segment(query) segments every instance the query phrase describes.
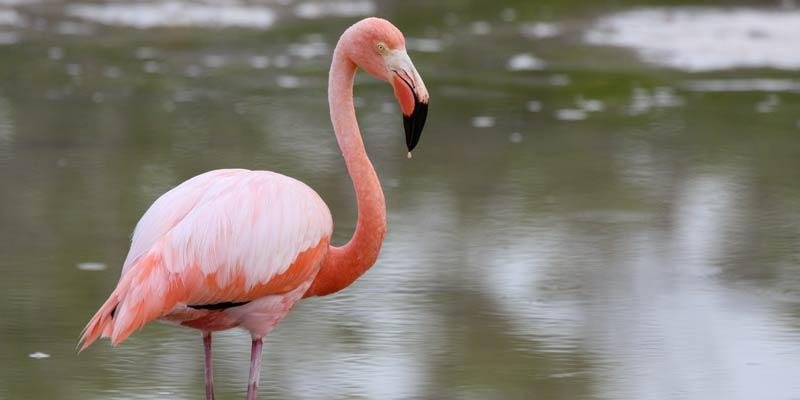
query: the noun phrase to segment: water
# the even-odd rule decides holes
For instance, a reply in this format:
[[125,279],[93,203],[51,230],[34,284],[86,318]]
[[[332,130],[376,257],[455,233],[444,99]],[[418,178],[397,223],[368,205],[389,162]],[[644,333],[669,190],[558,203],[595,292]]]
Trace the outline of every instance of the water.
[[[193,175],[213,168],[240,167],[280,171],[309,183],[327,200],[336,221],[335,242],[348,239],[356,216],[353,193],[329,125],[325,89],[330,52],[344,27],[365,13],[387,16],[406,32],[413,57],[432,95],[431,113],[418,150],[407,160],[399,112],[389,87],[360,76],[355,93],[366,144],[384,185],[388,204],[389,232],[378,264],[352,287],[338,295],[303,301],[266,340],[262,385],[265,399],[796,399],[800,397],[800,179],[800,93],[796,59],[796,7],[789,0],[766,9],[761,2],[738,2],[734,11],[721,2],[705,2],[701,10],[649,0],[643,9],[635,1],[595,2],[459,2],[287,1],[252,3],[125,2],[114,5],[13,0],[0,2],[0,266],[0,399],[194,399],[202,397],[202,346],[198,333],[154,323],[115,349],[103,341],[78,356],[74,348],[81,328],[114,286],[136,220],[158,195]],[[235,331],[215,335],[217,398],[244,398],[250,344],[246,334]],[[727,41],[707,59],[686,36],[726,31],[742,39],[734,52]],[[630,39],[643,24],[657,37]],[[726,14],[734,12],[741,24],[725,27]]]

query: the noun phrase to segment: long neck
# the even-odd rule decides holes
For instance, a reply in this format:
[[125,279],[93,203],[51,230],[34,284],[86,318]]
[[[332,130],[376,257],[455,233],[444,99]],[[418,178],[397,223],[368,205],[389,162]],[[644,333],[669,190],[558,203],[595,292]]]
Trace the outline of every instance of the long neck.
[[320,296],[336,292],[348,286],[369,269],[377,259],[386,230],[386,213],[384,196],[376,173],[366,153],[356,118],[353,100],[353,85],[356,66],[344,53],[341,42],[335,50],[329,77],[328,97],[333,127],[356,193],[358,212],[357,222],[354,234],[348,243],[341,247],[330,246],[317,276],[305,296]]

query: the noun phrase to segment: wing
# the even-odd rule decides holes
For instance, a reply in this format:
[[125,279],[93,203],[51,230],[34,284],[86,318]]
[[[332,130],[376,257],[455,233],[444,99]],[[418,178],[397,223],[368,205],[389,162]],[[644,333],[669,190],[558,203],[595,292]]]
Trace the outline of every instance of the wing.
[[206,304],[248,301],[270,294],[283,293],[293,289],[308,279],[324,256],[332,230],[332,219],[327,206],[313,190],[301,182],[279,174],[264,171],[218,170],[192,178],[160,197],[145,214],[137,225],[121,279],[116,289],[86,327],[82,340],[85,348],[101,335],[111,337],[113,343],[118,343],[149,321],[165,315],[179,304]]

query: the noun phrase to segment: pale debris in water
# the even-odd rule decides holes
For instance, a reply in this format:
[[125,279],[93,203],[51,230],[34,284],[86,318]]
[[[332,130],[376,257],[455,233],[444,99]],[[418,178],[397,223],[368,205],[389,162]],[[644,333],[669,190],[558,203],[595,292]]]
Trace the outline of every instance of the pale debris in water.
[[587,112],[583,110],[577,109],[559,109],[556,113],[556,119],[564,121],[576,121],[583,120],[587,118]]
[[48,49],[48,55],[51,60],[59,60],[63,58],[64,52],[62,48],[58,47],[52,47]]
[[774,111],[780,104],[780,99],[777,95],[771,94],[767,96],[767,98],[760,102],[756,104],[756,108],[757,112],[762,113],[769,113]]
[[521,35],[531,38],[538,39],[549,38],[557,36],[563,31],[560,25],[556,23],[540,22],[529,24],[524,24],[520,29]]
[[472,118],[472,125],[477,128],[487,128],[495,126],[495,118],[490,116],[477,116]]
[[491,31],[491,26],[488,22],[484,21],[476,21],[471,24],[470,29],[472,34],[479,35],[488,35]]
[[99,262],[81,262],[77,264],[77,268],[80,270],[87,271],[101,271],[106,269],[107,265],[103,263]]
[[604,110],[605,106],[603,102],[599,100],[593,99],[584,99],[583,97],[579,97],[576,102],[579,108],[585,111],[590,112],[599,112]]
[[294,76],[286,75],[281,75],[276,78],[277,85],[282,88],[291,89],[300,87],[301,82],[299,78]]
[[527,103],[527,107],[528,111],[533,112],[538,112],[542,110],[542,104],[541,102],[536,100],[532,100]]
[[412,153],[409,151],[407,154],[407,158],[410,159],[412,158]]
[[35,352],[29,354],[29,357],[35,359],[40,359],[49,358],[50,356],[49,354],[41,352]]
[[269,66],[270,64],[269,58],[266,56],[254,56],[250,58],[249,62],[252,67],[258,69],[263,69]]
[[512,71],[520,71],[539,70],[545,68],[545,63],[540,59],[536,57],[529,53],[523,53],[512,56],[507,63],[507,68]]

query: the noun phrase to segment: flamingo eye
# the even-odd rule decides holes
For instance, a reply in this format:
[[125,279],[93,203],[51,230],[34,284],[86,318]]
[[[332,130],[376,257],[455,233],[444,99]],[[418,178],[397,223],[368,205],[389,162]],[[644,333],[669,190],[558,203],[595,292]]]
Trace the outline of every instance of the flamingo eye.
[[386,45],[385,44],[381,42],[376,45],[377,50],[379,54],[384,54],[386,53],[388,49]]

